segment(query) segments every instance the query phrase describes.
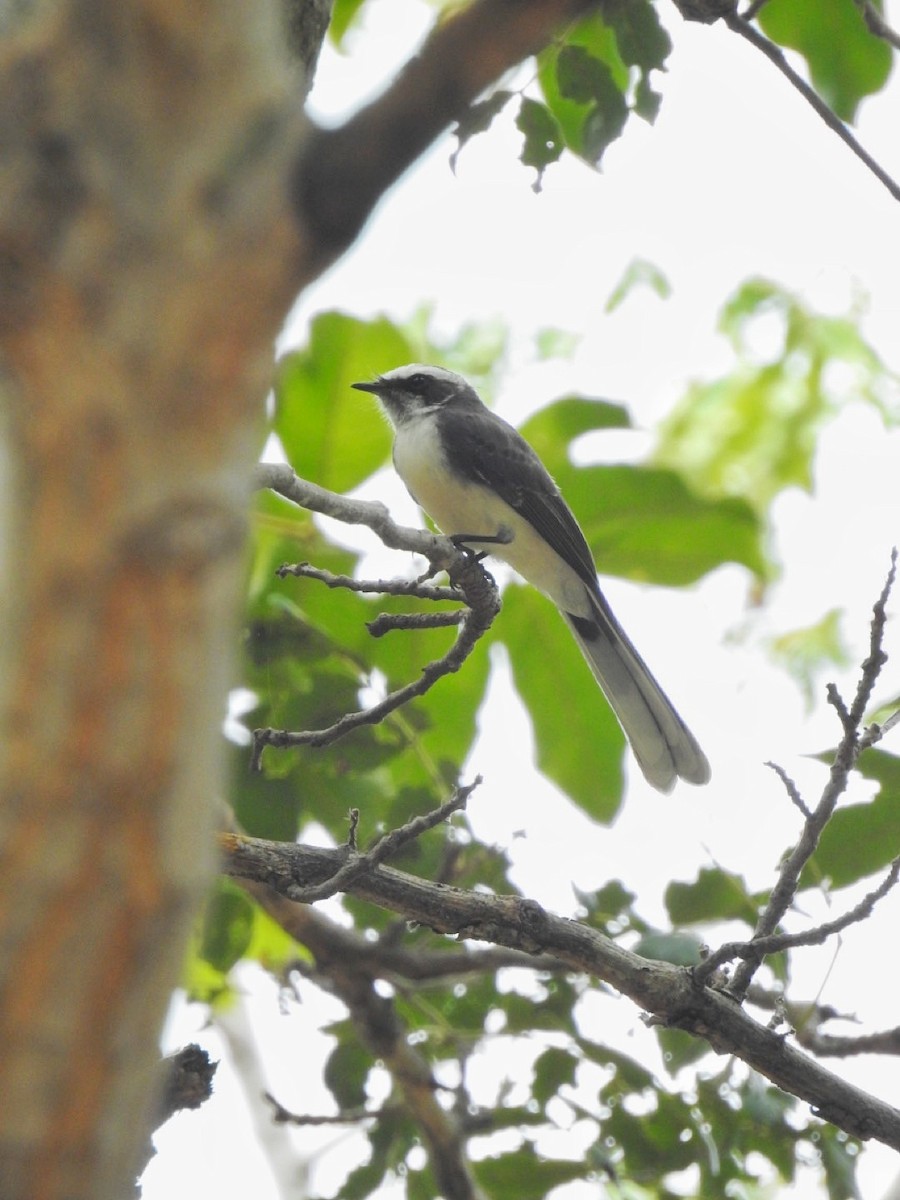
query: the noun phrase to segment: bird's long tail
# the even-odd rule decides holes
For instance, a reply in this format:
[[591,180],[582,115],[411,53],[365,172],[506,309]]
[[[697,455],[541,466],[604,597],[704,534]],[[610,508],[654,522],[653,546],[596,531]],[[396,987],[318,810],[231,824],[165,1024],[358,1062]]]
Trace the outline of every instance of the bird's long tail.
[[618,622],[602,595],[590,593],[594,614],[588,618],[563,613],[586,660],[618,719],[644,775],[651,785],[662,792],[669,792],[679,777],[692,784],[705,784],[710,779],[710,767],[705,755]]

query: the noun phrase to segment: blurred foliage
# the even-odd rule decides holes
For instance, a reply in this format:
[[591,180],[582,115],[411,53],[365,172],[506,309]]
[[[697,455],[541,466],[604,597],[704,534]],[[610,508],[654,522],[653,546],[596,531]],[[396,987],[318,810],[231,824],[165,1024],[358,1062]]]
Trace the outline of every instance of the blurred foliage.
[[[735,1061],[722,1066],[705,1044],[676,1030],[655,1030],[663,1071],[655,1073],[581,1024],[580,1007],[591,981],[563,974],[504,971],[435,979],[393,989],[390,1004],[408,1038],[435,1073],[503,1041],[510,1065],[489,1111],[466,1107],[473,1172],[489,1195],[536,1196],[585,1177],[624,1196],[664,1200],[677,1194],[687,1168],[704,1198],[765,1195],[773,1178],[792,1182],[801,1162],[818,1161],[826,1191],[838,1200],[854,1196],[855,1144]],[[572,449],[580,439],[610,429],[628,436],[631,420],[623,405],[592,396],[565,394],[529,418],[521,427],[570,499],[603,571],[623,577],[682,587],[729,561],[763,579],[771,570],[762,545],[768,504],[786,480],[809,479],[817,430],[842,400],[831,385],[812,396],[810,377],[822,380],[834,360],[862,372],[854,387],[891,419],[880,367],[847,319],[819,318],[773,286],[756,282],[738,292],[721,320],[737,359],[733,374],[719,384],[725,407],[694,391],[666,428],[655,463],[574,465]],[[288,841],[316,830],[338,844],[346,840],[349,808],[359,808],[361,845],[446,800],[475,741],[495,643],[506,647],[515,687],[530,719],[538,768],[595,821],[611,822],[622,803],[624,739],[557,613],[531,589],[511,582],[491,632],[463,669],[391,717],[322,749],[266,750],[261,776],[247,773],[247,746],[234,746],[231,797],[237,820],[250,833]],[[415,599],[353,593],[275,572],[281,563],[308,560],[335,573],[360,574],[362,555],[332,542],[315,519],[276,496],[263,492],[256,499],[241,679],[252,698],[245,724],[317,729],[411,679],[451,644],[453,630],[420,630],[371,639],[365,623],[378,613],[427,609]],[[388,462],[390,436],[374,404],[348,386],[413,358],[444,364],[468,374],[491,396],[507,349],[502,327],[466,327],[455,338],[436,338],[425,306],[405,326],[325,312],[313,322],[307,345],[285,356],[278,373],[272,431],[289,462],[327,487],[345,490],[361,485]],[[686,966],[699,962],[711,931],[739,924],[748,933],[764,900],[735,872],[708,865],[691,881],[672,881],[664,892],[669,927],[656,927],[640,916],[635,896],[617,879],[578,897],[583,921],[648,958]],[[324,1079],[339,1108],[371,1107],[368,1159],[348,1172],[339,1194],[363,1199],[400,1180],[408,1197],[438,1197],[437,1184],[420,1154],[420,1131],[397,1097],[377,1101],[384,1079],[348,1017],[328,1028],[333,1044]],[[281,976],[303,953],[234,886],[224,881],[210,901],[187,974],[191,994],[212,1004],[228,1003],[231,968],[245,958],[258,959]],[[879,791],[873,802],[839,811],[802,883],[840,887],[880,870],[900,848],[897,759],[871,750],[859,764]],[[515,895],[506,854],[476,841],[464,815],[410,843],[393,865],[448,884]],[[360,934],[414,951],[447,948],[429,929],[406,929],[393,915],[353,897],[342,897],[341,909]],[[817,629],[785,638],[779,652],[800,664],[836,650],[836,616]],[[554,1154],[545,1136],[576,1125],[590,1143],[583,1160]],[[566,354],[573,344],[560,330],[548,330],[536,342],[537,356]],[[781,989],[791,982],[788,954],[768,961],[768,977]],[[623,291],[662,279],[638,266],[623,283]],[[755,324],[769,317],[770,342],[761,348]],[[397,574],[420,569],[397,556]],[[553,689],[547,689],[547,660],[554,664]]]
[[649,288],[661,299],[667,299],[671,293],[671,284],[658,266],[642,258],[634,258],[629,262],[607,300],[603,310],[609,314],[619,308],[632,293],[641,287]]
[[[799,51],[807,62],[811,80],[816,90],[842,121],[854,121],[860,100],[883,89],[891,70],[893,55],[888,43],[872,34],[865,23],[861,5],[851,0],[828,0],[824,3],[812,5],[801,0],[767,0],[759,14],[759,24],[767,36],[779,45]],[[882,8],[880,3],[875,5],[877,12]]]
[[[521,162],[537,172],[533,190],[540,191],[545,170],[569,151],[592,167],[599,168],[608,147],[623,134],[632,115],[654,123],[663,100],[652,79],[652,72],[664,72],[673,44],[652,0],[607,0],[599,10],[562,32],[555,43],[537,55],[537,89],[528,84],[521,91],[501,86],[474,104],[454,129],[459,144],[450,159],[453,166],[468,139],[487,130],[497,116],[509,106],[516,107],[515,124],[522,137]],[[830,0],[820,5],[804,0],[768,0],[754,17],[765,36],[779,47],[797,51],[804,57],[812,86],[840,120],[853,122],[862,99],[883,89],[893,65],[893,52],[888,42],[869,31],[858,0]]]
[[872,405],[888,424],[898,420],[897,382],[859,332],[856,314],[836,317],[814,313],[796,296],[767,280],[755,279],[744,283],[725,305],[718,326],[732,348],[734,362],[727,374],[713,381],[693,384],[662,427],[656,457],[657,464],[675,466],[701,495],[740,497],[762,515],[780,491],[795,485],[811,492],[816,440],[827,420],[853,402]]
[[821,669],[826,665],[840,667],[849,665],[849,656],[842,637],[840,628],[842,613],[837,609],[830,609],[815,623],[807,627],[790,630],[770,640],[769,652],[774,660],[781,663],[798,684],[803,692],[808,708],[812,707]]

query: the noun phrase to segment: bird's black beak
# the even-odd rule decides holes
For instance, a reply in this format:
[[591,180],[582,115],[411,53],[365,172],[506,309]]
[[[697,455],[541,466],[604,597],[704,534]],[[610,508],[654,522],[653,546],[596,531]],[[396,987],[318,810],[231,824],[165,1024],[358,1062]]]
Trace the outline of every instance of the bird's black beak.
[[357,382],[350,385],[353,389],[364,391],[378,396],[383,388],[383,382],[379,379],[371,382]]

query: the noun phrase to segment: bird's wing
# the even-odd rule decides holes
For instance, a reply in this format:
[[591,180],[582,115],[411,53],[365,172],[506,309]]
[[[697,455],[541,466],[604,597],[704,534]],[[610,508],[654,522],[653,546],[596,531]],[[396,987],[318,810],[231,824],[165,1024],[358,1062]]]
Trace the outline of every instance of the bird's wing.
[[442,419],[453,423],[444,444],[450,451],[451,465],[461,475],[494,491],[547,541],[594,593],[597,589],[596,566],[582,531],[556,484],[534,451],[513,427],[486,409],[476,412],[444,413]]

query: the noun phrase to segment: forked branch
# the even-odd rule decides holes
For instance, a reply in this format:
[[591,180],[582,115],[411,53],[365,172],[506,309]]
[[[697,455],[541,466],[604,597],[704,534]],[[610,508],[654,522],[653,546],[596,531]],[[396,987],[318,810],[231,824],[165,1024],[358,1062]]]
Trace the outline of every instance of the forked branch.
[[[291,468],[282,464],[261,464],[256,471],[256,486],[270,488],[301,506],[348,523],[366,525],[378,535],[386,546],[425,555],[433,572],[446,570],[453,588],[420,590],[413,593],[440,600],[458,597],[469,607],[461,616],[438,614],[437,624],[459,624],[458,636],[444,656],[425,665],[419,678],[392,692],[371,708],[348,713],[323,730],[293,731],[268,727],[253,730],[251,768],[259,771],[262,753],[267,745],[281,748],[304,745],[319,747],[331,744],[357,728],[378,723],[411,700],[426,693],[439,679],[458,671],[492,623],[500,608],[500,596],[495,584],[478,559],[449,539],[395,524],[384,505],[342,497],[299,478]],[[334,576],[324,581],[338,586]],[[379,637],[385,630],[380,628],[372,632]],[[390,622],[395,629],[400,622]]]

